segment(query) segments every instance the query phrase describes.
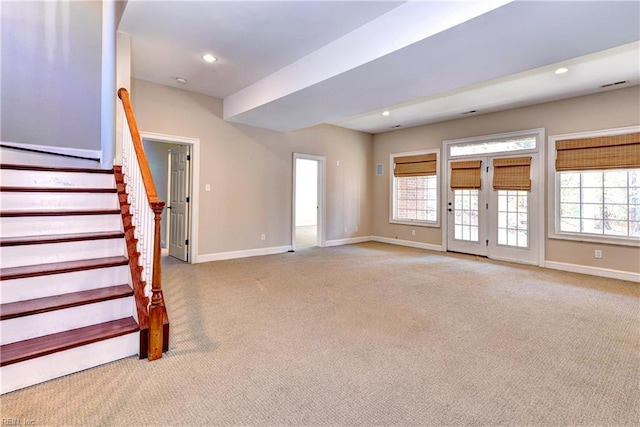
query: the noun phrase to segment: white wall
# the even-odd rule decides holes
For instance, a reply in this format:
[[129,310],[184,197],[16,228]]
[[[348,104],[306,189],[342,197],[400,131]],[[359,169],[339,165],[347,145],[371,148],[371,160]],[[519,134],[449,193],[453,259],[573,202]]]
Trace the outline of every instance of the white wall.
[[100,1],[81,2],[61,1],[3,1],[1,17],[1,72],[2,76],[0,92],[0,141],[90,149],[101,149],[101,29],[102,6]]

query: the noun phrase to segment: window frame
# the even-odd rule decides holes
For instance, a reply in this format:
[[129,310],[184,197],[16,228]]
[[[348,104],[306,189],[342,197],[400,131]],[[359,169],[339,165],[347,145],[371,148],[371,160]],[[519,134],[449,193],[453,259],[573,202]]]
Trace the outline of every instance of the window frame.
[[[548,137],[548,195],[548,239],[566,240],[627,246],[640,247],[640,238],[629,236],[621,236],[603,235],[578,232],[569,232],[560,230],[560,181],[559,177],[561,172],[556,171],[556,143],[561,140],[583,138],[597,137],[618,135],[636,132],[640,132],[640,126],[625,127],[556,135],[552,135]],[[625,170],[623,169],[608,169],[611,170]]]
[[[425,227],[440,227],[441,209],[441,186],[440,182],[441,158],[439,148],[428,149],[408,152],[390,153],[389,174],[390,178],[389,219],[389,224],[396,224]],[[436,153],[436,184],[435,188],[436,194],[436,221],[410,220],[394,219],[397,204],[396,189],[394,171],[395,158],[398,157],[431,154]]]

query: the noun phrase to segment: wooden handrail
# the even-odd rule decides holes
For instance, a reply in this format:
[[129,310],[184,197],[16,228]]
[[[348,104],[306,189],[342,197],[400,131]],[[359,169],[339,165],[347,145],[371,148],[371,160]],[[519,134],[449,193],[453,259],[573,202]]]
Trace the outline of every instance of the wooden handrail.
[[125,114],[130,130],[134,148],[139,165],[147,195],[151,206],[154,203],[160,202],[157,193],[148,162],[145,154],[144,149],[135,117],[128,92],[125,88],[120,88],[117,93],[122,102]]
[[163,201],[159,200],[149,165],[144,150],[128,92],[125,88],[119,88],[118,95],[122,102],[137,159],[149,204],[154,214],[154,242],[151,299],[149,307],[149,321],[148,356],[149,360],[154,360],[162,357],[163,347],[163,325],[165,309],[161,286],[161,214],[165,205]]

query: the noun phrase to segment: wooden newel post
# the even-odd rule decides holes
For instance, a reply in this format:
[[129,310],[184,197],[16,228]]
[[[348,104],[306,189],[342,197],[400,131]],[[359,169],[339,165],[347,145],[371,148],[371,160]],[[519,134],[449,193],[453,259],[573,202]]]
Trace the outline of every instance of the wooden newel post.
[[152,288],[151,302],[149,308],[149,343],[148,356],[149,360],[155,360],[162,357],[163,347],[163,331],[164,303],[161,286],[161,216],[165,203],[161,201],[150,204],[154,213],[154,246]]

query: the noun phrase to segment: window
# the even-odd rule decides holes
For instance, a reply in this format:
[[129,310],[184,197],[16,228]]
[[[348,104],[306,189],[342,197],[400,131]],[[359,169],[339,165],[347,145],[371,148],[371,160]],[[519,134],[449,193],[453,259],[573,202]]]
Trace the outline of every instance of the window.
[[550,137],[555,159],[550,159],[550,167],[555,190],[553,219],[555,223],[550,229],[552,233],[551,237],[639,245],[640,238],[640,128],[635,127],[600,132]]
[[640,169],[614,170],[560,172],[558,178],[560,195],[559,218],[559,231],[569,233],[583,233],[595,235],[631,237],[640,237]]
[[437,166],[438,158],[438,150],[391,154],[391,167],[393,171],[391,187],[392,198],[390,218],[390,222],[420,225],[438,225],[438,192]]
[[502,152],[529,150],[536,150],[537,136],[526,136],[511,139],[501,140],[474,141],[467,143],[463,143],[452,145],[450,147],[450,157],[464,156],[486,154]]

